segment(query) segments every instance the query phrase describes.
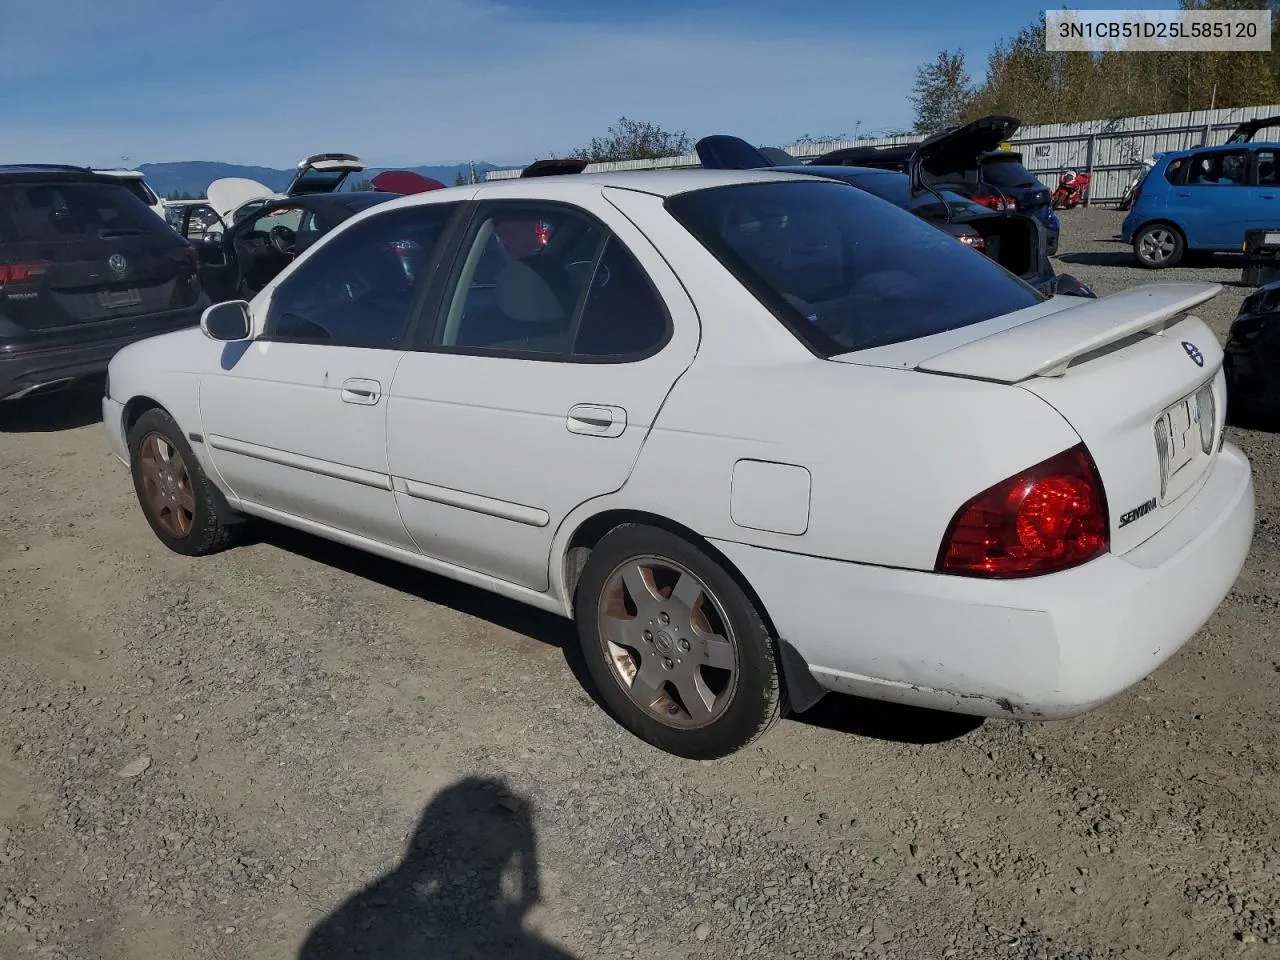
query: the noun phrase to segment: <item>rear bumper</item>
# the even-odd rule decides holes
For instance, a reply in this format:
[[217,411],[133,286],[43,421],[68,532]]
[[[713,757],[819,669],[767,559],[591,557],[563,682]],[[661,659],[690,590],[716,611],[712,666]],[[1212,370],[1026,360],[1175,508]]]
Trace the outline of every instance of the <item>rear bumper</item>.
[[205,302],[202,297],[201,303],[192,308],[141,320],[130,326],[127,333],[116,329],[110,337],[93,337],[81,331],[78,337],[67,336],[55,340],[0,342],[0,401],[19,397],[46,386],[54,386],[104,374],[112,357],[123,347],[149,337],[197,325]]
[[1254,498],[1249,462],[1239,450],[1227,444],[1194,501],[1154,537],[1123,556],[1111,554],[1071,571],[1025,580],[992,581],[859,565],[722,542],[716,543],[755,588],[778,631],[804,658],[817,682],[828,690],[975,715],[1044,720],[1074,716],[1105,702],[1145,677],[1187,643],[1225,598],[1245,561],[1253,536]]
[[1141,218],[1137,217],[1133,212],[1126,216],[1122,223],[1120,237],[1123,242],[1127,244],[1132,243],[1133,237],[1141,222]]

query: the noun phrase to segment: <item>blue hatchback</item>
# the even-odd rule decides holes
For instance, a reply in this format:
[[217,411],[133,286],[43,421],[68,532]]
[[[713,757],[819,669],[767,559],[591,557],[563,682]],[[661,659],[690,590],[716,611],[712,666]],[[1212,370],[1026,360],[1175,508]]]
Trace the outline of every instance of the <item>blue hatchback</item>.
[[1280,228],[1280,181],[1277,176],[1280,143],[1240,143],[1161,154],[1139,185],[1138,194],[1122,226],[1121,238],[1132,246],[1139,265],[1153,270],[1178,264],[1187,252],[1240,252],[1248,229]]

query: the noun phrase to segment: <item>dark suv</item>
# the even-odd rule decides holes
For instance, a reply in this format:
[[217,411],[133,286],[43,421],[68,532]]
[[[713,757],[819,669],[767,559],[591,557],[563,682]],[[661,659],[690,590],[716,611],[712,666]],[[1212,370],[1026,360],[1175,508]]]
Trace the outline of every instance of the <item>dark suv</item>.
[[121,347],[149,336],[195,325],[208,301],[199,284],[196,251],[117,179],[75,166],[33,165],[0,165],[0,401],[55,390],[104,373],[112,356]]

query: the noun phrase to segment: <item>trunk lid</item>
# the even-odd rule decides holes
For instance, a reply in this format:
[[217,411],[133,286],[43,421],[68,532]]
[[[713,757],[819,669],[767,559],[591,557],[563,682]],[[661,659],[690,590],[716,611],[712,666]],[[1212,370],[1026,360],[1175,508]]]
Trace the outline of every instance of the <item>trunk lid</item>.
[[433,178],[429,178],[412,171],[383,171],[372,178],[370,182],[376,191],[404,195],[410,195],[445,188],[445,184]]
[[695,143],[695,150],[704,169],[721,170],[745,170],[767,168],[776,165],[772,159],[758,148],[736,136],[730,135],[712,135],[702,138]]
[[196,305],[200,295],[193,248],[122,185],[97,182],[25,183],[0,187],[0,318],[17,329],[8,335],[39,334],[112,323]]
[[308,157],[299,162],[296,172],[285,192],[287,196],[293,196],[333,192],[339,189],[349,175],[363,171],[365,167],[362,161],[354,155],[343,153],[324,153]]
[[1280,116],[1272,116],[1241,122],[1233,131],[1226,141],[1227,145],[1252,141],[1259,130],[1276,127],[1280,127]]
[[1221,285],[1208,283],[1164,283],[1135,288],[1095,300],[1063,298],[1071,303],[984,335],[980,324],[954,333],[970,332],[974,338],[920,359],[913,365],[919,371],[1010,384],[1034,394],[1058,410],[1085,442],[1101,474],[1108,502],[1113,552],[1125,553],[1158,532],[1184,508],[1206,477],[1221,444],[1225,409],[1225,380],[1221,372],[1223,353],[1215,334],[1190,311],[1220,293]]
[[923,190],[932,185],[961,182],[975,185],[980,157],[997,149],[1000,143],[1007,141],[1020,126],[1020,120],[1009,116],[989,115],[971,122],[930,136],[915,147],[908,164],[913,191]]

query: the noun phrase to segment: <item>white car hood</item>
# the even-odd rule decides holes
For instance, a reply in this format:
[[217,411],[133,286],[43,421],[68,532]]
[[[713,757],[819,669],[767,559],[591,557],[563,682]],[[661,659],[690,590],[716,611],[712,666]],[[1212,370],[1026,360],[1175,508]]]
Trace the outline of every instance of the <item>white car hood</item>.
[[260,182],[245,178],[232,177],[215,180],[208,186],[207,197],[210,205],[223,220],[227,221],[231,213],[247,202],[262,198],[275,197],[277,193]]

